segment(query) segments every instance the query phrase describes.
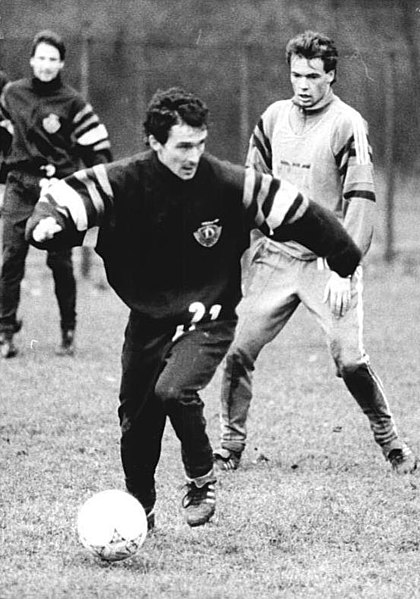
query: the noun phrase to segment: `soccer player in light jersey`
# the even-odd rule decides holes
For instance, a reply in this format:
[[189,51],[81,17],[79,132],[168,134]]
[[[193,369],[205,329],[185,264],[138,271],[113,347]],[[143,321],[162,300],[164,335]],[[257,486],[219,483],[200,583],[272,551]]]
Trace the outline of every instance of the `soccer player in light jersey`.
[[329,265],[343,277],[353,274],[360,261],[360,252],[337,219],[317,204],[309,201],[293,186],[268,175],[220,161],[204,152],[207,133],[207,106],[194,95],[177,88],[157,93],[149,105],[145,124],[150,150],[127,159],[81,171],[48,188],[38,203],[28,225],[27,238],[39,247],[52,250],[80,243],[89,227],[99,225],[97,252],[103,257],[109,283],[131,310],[122,355],[122,377],[120,393],[121,454],[127,488],[144,506],[152,528],[155,499],[155,472],[160,456],[165,420],[169,419],[180,441],[188,488],[183,501],[185,520],[191,526],[200,526],[212,518],[215,508],[215,479],[212,450],[207,434],[200,391],[208,384],[232,341],[236,322],[235,310],[241,296],[241,256],[248,244],[250,229],[256,227],[274,239],[297,239],[327,259]]
[[[256,359],[263,347],[278,335],[301,303],[312,313],[324,331],[337,373],[368,418],[375,440],[381,448],[385,457],[399,474],[415,470],[416,459],[406,443],[400,439],[381,383],[371,366],[362,341],[363,315],[362,290],[362,267],[351,277],[343,277],[333,272],[307,248],[293,240],[281,241],[259,237],[253,242],[248,291],[238,310],[239,320],[235,340],[227,356],[222,385],[221,447],[215,451],[216,462],[222,469],[229,470],[237,468],[246,443],[246,421],[252,397],[252,375]],[[360,114],[333,93],[332,86],[336,77],[337,52],[333,41],[324,35],[308,31],[290,40],[285,50],[294,94],[291,99],[274,102],[263,113],[251,136],[247,164],[264,173],[270,173],[293,184],[308,196],[336,214],[365,257],[371,243],[375,205],[372,162],[366,124]]]

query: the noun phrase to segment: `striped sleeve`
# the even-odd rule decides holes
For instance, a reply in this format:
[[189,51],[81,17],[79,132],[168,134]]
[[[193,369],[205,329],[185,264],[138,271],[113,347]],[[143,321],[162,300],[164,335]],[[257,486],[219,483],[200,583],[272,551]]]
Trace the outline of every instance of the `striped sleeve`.
[[308,200],[291,184],[283,180],[276,179],[270,175],[258,172],[251,168],[246,168],[245,175],[243,202],[247,211],[255,225],[264,233],[271,236],[274,230],[284,224],[291,224],[300,218],[304,213],[308,206]]
[[88,169],[77,172],[65,179],[60,180],[48,187],[38,201],[40,205],[44,204],[43,210],[45,214],[45,204],[48,204],[51,216],[57,216],[57,220],[64,224],[64,228],[68,225],[81,232],[100,224],[104,215],[113,205],[113,194],[105,166],[101,164]]
[[272,169],[272,152],[270,139],[266,134],[264,130],[264,114],[260,119],[255,127],[250,139],[248,151],[246,159],[246,165],[264,173],[271,173]]
[[347,117],[342,122],[338,123],[335,129],[335,138],[333,141],[333,150],[338,171],[342,182],[344,199],[350,201],[355,197],[375,202],[375,193],[373,179],[372,151],[367,132],[366,124],[360,114],[355,111],[351,111]]
[[78,111],[73,120],[74,135],[76,143],[82,146],[91,148],[94,152],[98,152],[110,149],[111,146],[107,130],[104,124],[100,122],[99,118],[95,113],[91,105],[87,102],[82,109]]
[[367,252],[371,244],[373,233],[376,203],[372,158],[372,151],[369,141],[366,123],[360,114],[353,109],[342,114],[335,124],[333,142],[333,151],[337,167],[342,183],[343,210],[344,216],[343,225],[361,250],[364,256]]
[[325,257],[330,268],[343,277],[350,275],[354,272],[360,260],[361,252],[338,220],[332,213],[316,203],[309,200],[292,185],[269,175],[259,173],[251,168],[247,168],[245,174],[243,202],[248,213],[256,226],[262,233],[276,241],[294,240],[300,243],[321,257]]

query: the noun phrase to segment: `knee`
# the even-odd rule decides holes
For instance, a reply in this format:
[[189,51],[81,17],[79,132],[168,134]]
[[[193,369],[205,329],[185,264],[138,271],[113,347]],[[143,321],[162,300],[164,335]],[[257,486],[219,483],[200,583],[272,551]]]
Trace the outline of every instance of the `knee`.
[[240,347],[235,345],[229,351],[226,357],[226,368],[233,373],[241,374],[241,373],[254,370],[254,363],[255,361],[251,355],[247,351]]
[[352,351],[343,347],[342,345],[336,342],[331,344],[331,352],[335,363],[337,376],[344,379],[357,371],[362,364],[366,363],[361,355],[360,352]]
[[358,355],[343,355],[340,360],[335,360],[336,368],[336,372],[337,376],[345,380],[350,378],[354,375],[368,368],[366,359],[362,356]]
[[172,381],[158,380],[155,387],[155,395],[157,399],[161,402],[164,407],[166,411],[179,402],[184,393],[184,390]]
[[179,407],[187,407],[192,409],[203,405],[201,400],[197,390],[190,385],[186,385],[185,383],[178,383],[175,381],[171,381],[159,380],[155,387],[155,395],[157,399],[161,404],[165,412],[169,414],[171,413]]

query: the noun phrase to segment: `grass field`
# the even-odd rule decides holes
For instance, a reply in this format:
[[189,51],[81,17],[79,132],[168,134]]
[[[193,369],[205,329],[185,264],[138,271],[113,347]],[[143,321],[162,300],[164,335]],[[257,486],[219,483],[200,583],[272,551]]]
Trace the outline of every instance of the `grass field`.
[[[80,281],[78,350],[76,358],[56,358],[53,351],[58,339],[58,316],[50,276],[43,254],[32,249],[22,299],[23,330],[17,338],[21,356],[0,363],[1,418],[0,598],[82,599],[145,598],[237,599],[302,598],[409,598],[420,597],[419,562],[420,540],[420,476],[395,477],[373,441],[365,418],[336,377],[317,327],[302,310],[281,337],[263,351],[255,379],[255,398],[249,423],[250,437],[241,470],[220,476],[217,515],[210,524],[195,530],[185,526],[179,509],[183,479],[178,442],[168,425],[158,475],[157,528],[134,558],[113,566],[98,562],[83,549],[75,535],[75,517],[82,502],[93,493],[107,488],[124,488],[119,458],[119,432],[116,412],[118,401],[119,357],[127,311],[109,289],[98,288],[103,276],[95,260],[91,281]],[[366,344],[373,364],[383,380],[402,436],[419,452],[420,409],[419,280],[420,261],[402,257],[396,266],[388,267],[373,259],[366,271]],[[220,372],[204,394],[210,435],[217,443]]]

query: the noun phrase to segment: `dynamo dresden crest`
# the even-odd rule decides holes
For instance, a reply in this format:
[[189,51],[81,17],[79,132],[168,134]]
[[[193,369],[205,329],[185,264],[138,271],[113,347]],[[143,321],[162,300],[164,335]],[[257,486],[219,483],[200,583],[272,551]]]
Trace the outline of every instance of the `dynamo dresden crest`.
[[47,133],[52,134],[56,133],[59,129],[60,129],[61,125],[59,117],[55,114],[52,113],[43,119],[42,123],[43,127]]
[[213,221],[203,222],[201,227],[200,227],[193,233],[195,238],[201,246],[207,247],[211,247],[215,245],[218,241],[221,235],[222,227],[218,225],[219,219]]

